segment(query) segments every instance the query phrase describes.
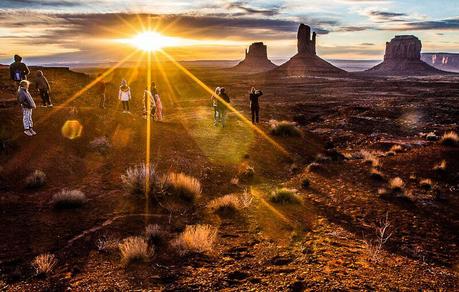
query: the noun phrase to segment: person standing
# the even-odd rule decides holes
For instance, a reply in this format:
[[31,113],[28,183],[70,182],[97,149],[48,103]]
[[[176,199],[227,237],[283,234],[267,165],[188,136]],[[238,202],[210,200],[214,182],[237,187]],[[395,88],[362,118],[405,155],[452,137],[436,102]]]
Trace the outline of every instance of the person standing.
[[37,107],[33,99],[28,90],[30,84],[27,80],[23,80],[19,82],[19,87],[18,91],[17,96],[18,101],[22,109],[23,117],[24,135],[31,136],[36,135],[36,133],[33,129],[32,110]]
[[14,55],[14,62],[10,65],[9,70],[10,68],[10,75],[11,79],[15,81],[18,86],[21,80],[27,80],[27,77],[30,73],[30,71],[26,64],[25,65],[22,61],[22,57],[18,55]]
[[230,99],[228,95],[227,96],[226,91],[224,87],[221,87],[220,90],[219,97],[220,97],[217,101],[217,108],[220,124],[221,122],[222,127],[225,127],[225,124],[226,112],[229,102],[230,104]]
[[158,92],[155,82],[152,82],[151,87],[151,93],[154,99],[154,100],[156,107],[155,114],[157,122],[158,121],[162,121],[163,116],[162,113],[163,108],[159,93]]
[[219,117],[218,114],[218,97],[220,93],[220,87],[216,87],[215,92],[211,97],[211,103],[214,113],[213,117],[214,119],[214,126],[217,126]]
[[50,86],[48,81],[41,70],[38,70],[35,82],[36,90],[37,88],[38,92],[42,99],[43,105],[43,107],[53,107],[53,104],[51,103],[50,96]]
[[[148,88],[144,90],[144,118],[147,118],[147,115],[150,114],[150,116],[154,118],[156,111],[156,105],[155,100],[153,96],[153,88],[152,86],[152,90],[149,91]],[[150,111],[148,111],[148,100],[150,100]]]
[[106,85],[104,80],[102,76],[102,74],[98,74],[97,78],[100,79],[97,85],[98,87],[97,89],[99,97],[100,97],[99,104],[99,108],[104,109],[105,109],[106,95]]
[[263,95],[262,91],[258,90],[256,90],[253,86],[249,94],[250,106],[251,111],[252,123],[253,124],[259,123],[259,97]]
[[129,103],[130,99],[131,101],[131,92],[126,80],[124,79],[123,78],[119,91],[119,98],[122,102],[123,106],[123,113],[128,113],[130,112]]

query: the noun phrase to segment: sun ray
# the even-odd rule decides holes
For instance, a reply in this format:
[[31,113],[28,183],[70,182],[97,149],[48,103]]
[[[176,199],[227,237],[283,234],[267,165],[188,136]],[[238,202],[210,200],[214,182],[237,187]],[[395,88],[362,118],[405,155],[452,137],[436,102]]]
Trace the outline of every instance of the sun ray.
[[[258,127],[252,124],[252,123],[230,104],[225,103],[225,106],[237,116],[241,120],[247,125],[253,129],[282,153],[289,158],[290,156],[289,152],[282,146],[275,141],[270,137],[262,130]],[[189,77],[210,94],[219,100],[223,102],[222,98],[215,95],[215,92],[211,89],[204,83],[192,73],[175,60],[173,57],[163,50],[158,50],[176,66]]]

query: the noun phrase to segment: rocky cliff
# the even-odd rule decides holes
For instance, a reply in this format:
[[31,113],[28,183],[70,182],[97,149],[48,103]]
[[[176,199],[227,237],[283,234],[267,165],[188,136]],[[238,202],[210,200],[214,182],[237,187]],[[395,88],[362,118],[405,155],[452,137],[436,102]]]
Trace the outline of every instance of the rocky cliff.
[[234,67],[232,68],[238,71],[241,71],[250,73],[254,73],[268,71],[272,69],[278,67],[268,59],[267,52],[267,46],[262,43],[264,42],[257,42],[250,45],[248,50],[245,50],[245,56],[244,60]]
[[418,38],[412,35],[401,35],[394,37],[391,41],[386,43],[386,48],[383,62],[368,70],[366,72],[374,74],[389,75],[421,75],[442,74],[443,72],[429,65],[421,60],[422,43]]
[[459,54],[455,53],[422,53],[421,58],[421,60],[434,67],[438,69],[448,71],[455,72],[459,72]]
[[280,73],[289,76],[300,76],[323,75],[329,75],[346,73],[345,71],[336,67],[317,56],[316,51],[317,34],[313,32],[311,37],[311,28],[304,24],[300,24],[297,36],[297,41],[298,53],[285,63],[279,67],[273,70],[273,73]]

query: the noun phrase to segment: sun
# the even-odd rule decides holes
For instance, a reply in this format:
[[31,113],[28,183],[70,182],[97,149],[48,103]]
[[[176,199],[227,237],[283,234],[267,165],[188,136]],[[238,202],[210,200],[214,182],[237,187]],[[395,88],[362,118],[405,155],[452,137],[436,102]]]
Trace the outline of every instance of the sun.
[[141,50],[150,52],[155,51],[161,50],[163,48],[167,47],[178,46],[179,42],[177,38],[170,37],[162,35],[155,31],[146,31],[139,33],[131,38],[118,40],[121,42],[129,44]]

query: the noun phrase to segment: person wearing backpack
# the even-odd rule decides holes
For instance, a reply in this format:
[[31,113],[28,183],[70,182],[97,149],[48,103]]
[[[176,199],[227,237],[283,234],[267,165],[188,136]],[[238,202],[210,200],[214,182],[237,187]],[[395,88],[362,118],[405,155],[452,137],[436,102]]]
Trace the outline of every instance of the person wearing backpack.
[[130,99],[131,101],[131,92],[126,80],[123,79],[119,90],[119,98],[122,102],[123,106],[123,113],[128,113],[130,112],[129,103]]
[[30,71],[26,64],[25,65],[22,61],[22,57],[18,56],[20,55],[15,55],[14,58],[14,62],[10,65],[9,70],[10,68],[10,74],[11,80],[15,81],[18,86],[21,80],[27,80],[27,76],[30,74]]
[[19,82],[19,86],[17,94],[17,98],[20,105],[22,109],[23,115],[24,135],[31,136],[36,135],[36,133],[33,129],[32,110],[37,107],[33,99],[28,90],[30,84],[27,80],[23,80]]
[[217,108],[219,120],[223,128],[225,126],[225,122],[227,105],[228,104],[230,103],[230,99],[228,95],[227,95],[224,87],[220,87],[219,93],[218,96],[220,97],[217,101]]
[[38,70],[35,82],[36,90],[37,88],[38,92],[42,99],[43,103],[43,107],[53,107],[53,104],[51,103],[50,96],[50,86],[48,81],[41,70]]
[[263,95],[262,91],[258,90],[256,90],[253,86],[249,94],[250,106],[251,111],[252,123],[253,124],[259,123],[259,97]]
[[220,87],[216,87],[215,89],[215,93],[211,96],[211,105],[213,109],[214,113],[213,117],[214,119],[214,126],[217,126],[219,117],[218,104],[218,100],[217,96],[219,96],[220,92]]

